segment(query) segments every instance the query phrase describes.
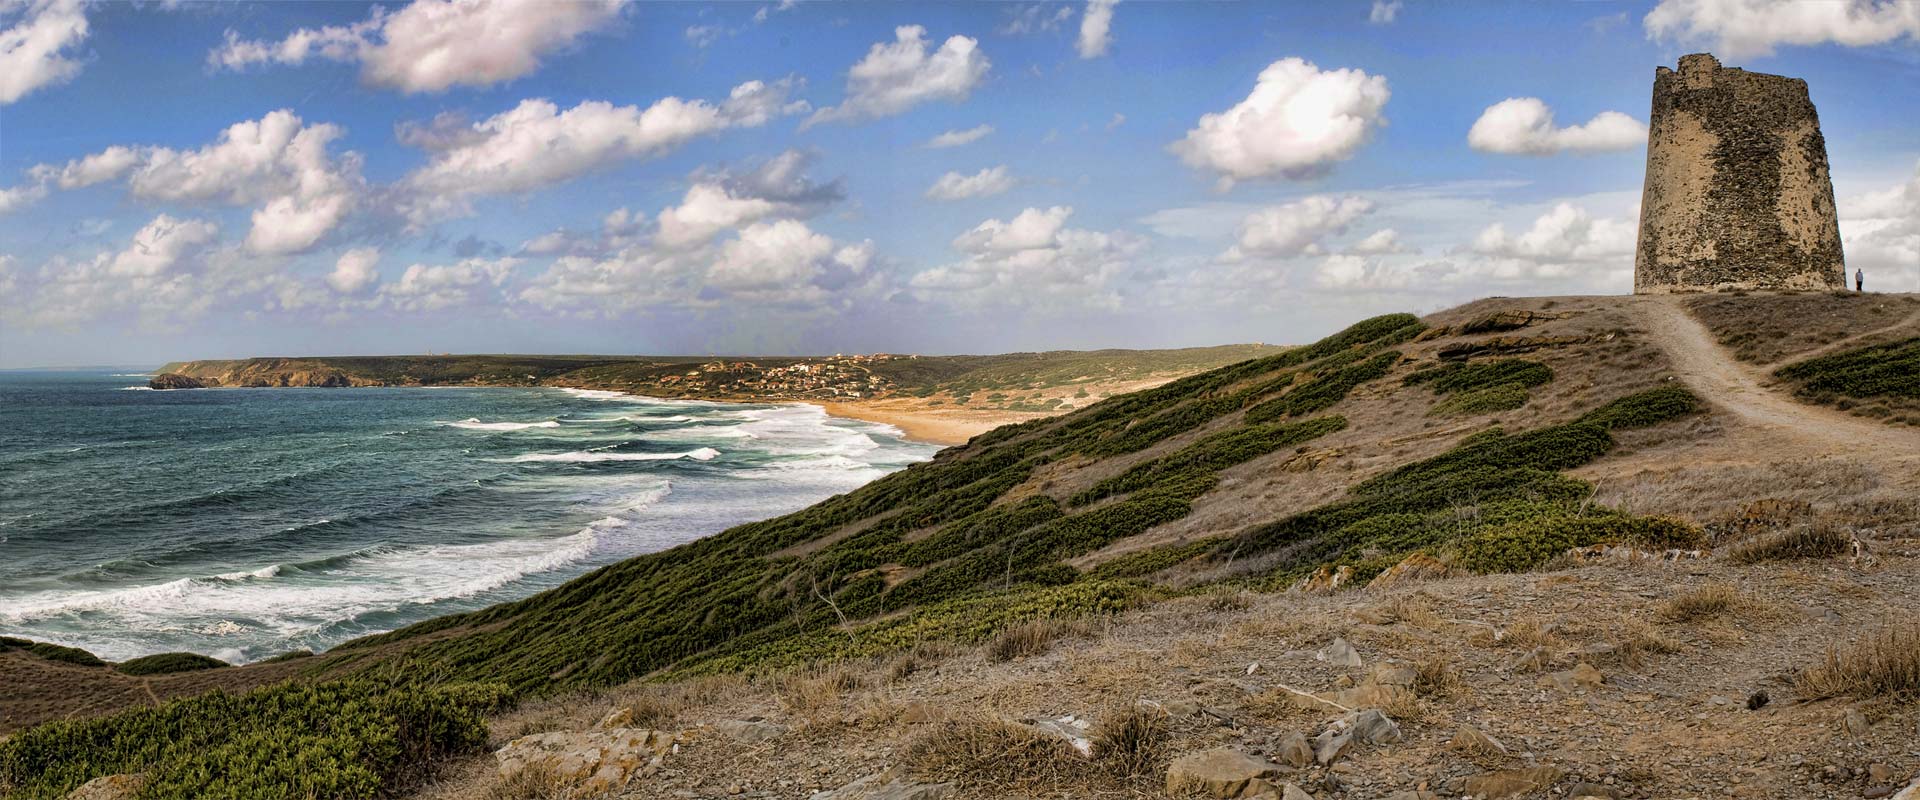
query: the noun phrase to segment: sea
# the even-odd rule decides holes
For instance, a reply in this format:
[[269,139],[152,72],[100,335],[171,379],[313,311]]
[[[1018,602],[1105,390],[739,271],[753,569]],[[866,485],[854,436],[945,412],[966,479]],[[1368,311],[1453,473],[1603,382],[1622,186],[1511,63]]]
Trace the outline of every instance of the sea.
[[738,524],[793,511],[929,457],[937,448],[908,441],[892,426],[832,417],[806,404],[735,404],[646,398],[605,391],[546,388],[424,388],[147,390],[143,373],[89,372],[0,372],[0,634],[81,647],[113,661],[161,652],[192,651],[240,664],[296,649],[322,650],[349,639],[531,595],[606,564],[682,544]]

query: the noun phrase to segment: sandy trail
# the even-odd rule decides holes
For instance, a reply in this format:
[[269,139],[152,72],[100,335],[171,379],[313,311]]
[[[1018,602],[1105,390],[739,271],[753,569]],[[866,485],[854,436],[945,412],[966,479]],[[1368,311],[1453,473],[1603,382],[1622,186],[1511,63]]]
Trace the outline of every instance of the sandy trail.
[[1827,407],[1797,402],[1788,393],[1768,387],[1767,367],[1740,363],[1672,297],[1645,297],[1634,302],[1652,340],[1667,353],[1680,379],[1706,400],[1738,421],[1748,434],[1725,437],[1725,446],[1739,451],[1746,461],[1783,461],[1810,457],[1837,456],[1876,464],[1897,480],[1920,473],[1920,430],[1896,427]]

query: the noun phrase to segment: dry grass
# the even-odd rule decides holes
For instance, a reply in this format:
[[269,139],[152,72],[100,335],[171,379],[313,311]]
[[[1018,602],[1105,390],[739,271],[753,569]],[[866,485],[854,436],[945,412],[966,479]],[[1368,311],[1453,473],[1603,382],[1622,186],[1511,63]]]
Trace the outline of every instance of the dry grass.
[[1661,619],[1670,622],[1691,622],[1716,617],[1732,609],[1741,600],[1738,591],[1728,584],[1712,583],[1687,591],[1668,600],[1660,606],[1657,612]]
[[1887,696],[1910,701],[1920,700],[1920,625],[1889,629],[1840,649],[1830,649],[1823,662],[1803,671],[1796,680],[1797,690],[1810,697],[1854,696],[1859,697]]
[[903,762],[912,765],[916,773],[933,780],[960,780],[971,786],[983,786],[1006,790],[1057,786],[1084,781],[1090,775],[1089,762],[1061,740],[1021,725],[990,717],[977,716],[951,720],[913,741]]
[[1422,697],[1446,697],[1455,694],[1463,689],[1465,685],[1460,672],[1453,660],[1446,655],[1437,653],[1429,655],[1414,664],[1415,675],[1413,687],[1415,694]]
[[1200,605],[1202,610],[1215,614],[1242,611],[1250,607],[1252,603],[1252,593],[1240,587],[1222,584],[1211,587],[1200,595],[1201,599]]
[[1067,621],[1050,618],[1040,618],[1006,628],[986,646],[986,654],[990,661],[1001,662],[1042,654],[1048,651],[1056,640],[1069,636],[1087,635],[1091,630],[1084,621]]
[[775,697],[783,709],[798,716],[817,722],[828,712],[839,710],[847,697],[862,686],[864,675],[846,663],[830,663],[796,670],[780,676],[776,679]]
[[1782,532],[1759,538],[1737,545],[1727,552],[1728,559],[1735,564],[1749,565],[1771,561],[1834,557],[1851,551],[1853,538],[1850,533],[1832,524],[1819,523],[1797,526]]
[[478,793],[477,800],[594,800],[610,796],[606,791],[589,791],[579,786],[577,782],[563,778],[550,767],[543,765],[531,765],[509,778],[494,778]]
[[1092,735],[1094,757],[1118,777],[1129,778],[1150,776],[1155,773],[1166,752],[1169,735],[1167,715],[1164,710],[1133,704],[1114,708],[1102,716]]
[[1416,591],[1412,593],[1399,595],[1369,607],[1369,611],[1379,618],[1382,624],[1398,623],[1425,630],[1438,630],[1446,624],[1436,611],[1436,602],[1430,594]]
[[1645,665],[1651,656],[1677,653],[1683,648],[1680,642],[1666,635],[1654,626],[1642,620],[1629,619],[1623,621],[1613,638],[1611,656],[1621,664],[1637,669]]

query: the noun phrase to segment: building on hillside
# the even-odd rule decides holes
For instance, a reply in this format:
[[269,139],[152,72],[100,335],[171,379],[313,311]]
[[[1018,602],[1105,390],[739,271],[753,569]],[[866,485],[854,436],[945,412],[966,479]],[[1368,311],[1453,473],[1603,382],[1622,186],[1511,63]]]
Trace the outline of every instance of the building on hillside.
[[1824,140],[1805,80],[1723,67],[1710,53],[1681,56],[1677,69],[1656,68],[1635,272],[1636,294],[1736,290],[1824,290],[1845,288],[1846,275]]

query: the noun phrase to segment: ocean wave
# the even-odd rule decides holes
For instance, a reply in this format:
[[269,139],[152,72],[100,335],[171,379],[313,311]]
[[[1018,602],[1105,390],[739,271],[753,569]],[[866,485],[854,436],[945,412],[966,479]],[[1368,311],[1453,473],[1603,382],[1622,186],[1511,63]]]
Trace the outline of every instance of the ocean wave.
[[122,387],[121,386],[120,391],[156,391],[153,387],[142,385]]
[[540,428],[555,428],[560,427],[561,423],[554,420],[538,422],[483,422],[477,418],[470,418],[457,422],[440,422],[436,424],[471,430],[494,431],[513,431]]
[[636,453],[581,451],[558,453],[526,454],[504,460],[509,463],[567,462],[586,463],[612,461],[645,461],[686,459],[704,461],[718,457],[721,453],[713,448],[703,447],[690,451],[675,453]]

